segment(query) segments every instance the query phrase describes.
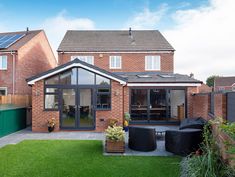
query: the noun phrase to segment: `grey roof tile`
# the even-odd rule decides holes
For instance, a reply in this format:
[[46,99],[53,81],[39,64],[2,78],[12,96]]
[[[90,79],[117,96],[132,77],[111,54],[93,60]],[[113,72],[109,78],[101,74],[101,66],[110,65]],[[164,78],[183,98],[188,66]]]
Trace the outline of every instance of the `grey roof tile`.
[[118,72],[120,73],[115,73],[127,79],[128,81],[128,83],[201,83],[203,82],[193,78],[192,78],[187,75],[177,74],[173,73],[157,72]]
[[109,51],[174,51],[174,49],[158,30],[132,30],[131,37],[129,34],[129,30],[118,30],[114,31],[108,30],[89,30],[91,31],[86,30],[82,31],[70,30],[66,32],[66,33],[60,45],[59,46],[58,51],[73,52],[77,51],[80,52],[92,51],[96,52]]

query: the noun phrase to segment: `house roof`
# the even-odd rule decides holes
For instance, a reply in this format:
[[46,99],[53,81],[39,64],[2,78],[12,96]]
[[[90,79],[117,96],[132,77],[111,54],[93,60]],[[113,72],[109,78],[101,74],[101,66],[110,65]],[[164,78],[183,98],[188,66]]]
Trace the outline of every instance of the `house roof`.
[[86,30],[82,31],[74,30],[68,30],[58,48],[57,52],[90,52],[121,51],[174,51],[174,48],[170,44],[158,30],[132,30],[129,36],[129,30],[89,30],[91,31]]
[[0,35],[16,34],[25,34],[25,36],[24,36],[8,47],[9,48],[0,49],[0,53],[1,52],[16,51],[23,46],[35,36],[42,31],[44,30],[31,30],[33,31],[28,31],[26,34],[26,31],[10,32],[0,33]]
[[78,59],[76,59],[74,60],[69,62],[65,64],[59,66],[55,68],[39,74],[34,76],[27,79],[25,80],[27,81],[29,85],[33,85],[34,83],[38,81],[52,76],[56,74],[71,68],[74,67],[80,67],[88,70],[92,72],[94,72],[100,75],[111,79],[120,82],[120,84],[126,84],[126,79],[120,76],[102,69],[95,66],[82,61]]
[[215,80],[215,86],[232,86],[235,82],[235,76],[231,77],[216,77]]
[[178,74],[162,72],[125,72],[116,73],[116,74],[123,77],[127,79],[128,83],[197,83],[201,84],[203,82],[196,79],[192,78],[187,75]]

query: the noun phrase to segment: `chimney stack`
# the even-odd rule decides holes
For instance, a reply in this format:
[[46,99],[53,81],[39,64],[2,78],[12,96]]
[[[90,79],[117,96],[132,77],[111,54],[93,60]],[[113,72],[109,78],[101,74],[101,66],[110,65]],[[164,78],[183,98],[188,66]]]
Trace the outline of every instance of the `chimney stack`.
[[131,26],[129,29],[129,36],[132,36]]
[[28,34],[29,30],[28,26],[26,29],[26,34]]
[[194,74],[192,73],[191,72],[189,77],[191,78],[194,78]]

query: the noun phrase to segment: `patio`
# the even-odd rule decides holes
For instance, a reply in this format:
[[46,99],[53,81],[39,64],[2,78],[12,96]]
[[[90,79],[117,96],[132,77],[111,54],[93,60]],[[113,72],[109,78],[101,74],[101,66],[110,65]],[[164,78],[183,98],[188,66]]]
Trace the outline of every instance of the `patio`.
[[[79,131],[67,132],[63,131],[50,133],[36,133],[31,131],[31,128],[27,128],[25,129],[17,132],[4,137],[0,138],[0,148],[9,144],[16,144],[24,140],[59,140],[57,139],[66,140],[102,140],[104,144],[105,137],[103,133],[89,132],[77,132]],[[165,150],[165,144],[164,135],[157,136],[157,148],[155,151],[147,152],[141,152],[132,150],[128,148],[128,133],[126,133],[126,139],[125,137],[126,147],[126,152],[122,154],[120,153],[105,153],[103,150],[103,155],[108,156],[114,156],[118,155],[129,156],[172,156],[173,154],[166,151]],[[155,128],[157,132],[158,131],[163,132],[166,130],[178,129],[178,126],[147,126],[153,128]]]

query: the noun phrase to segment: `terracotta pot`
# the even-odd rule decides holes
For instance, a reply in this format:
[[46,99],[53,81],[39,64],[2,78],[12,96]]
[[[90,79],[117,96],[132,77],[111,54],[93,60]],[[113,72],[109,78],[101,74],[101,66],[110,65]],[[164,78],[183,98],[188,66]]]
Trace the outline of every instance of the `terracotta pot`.
[[116,141],[106,140],[105,145],[105,151],[108,153],[124,153],[125,151],[125,142],[123,141]]

